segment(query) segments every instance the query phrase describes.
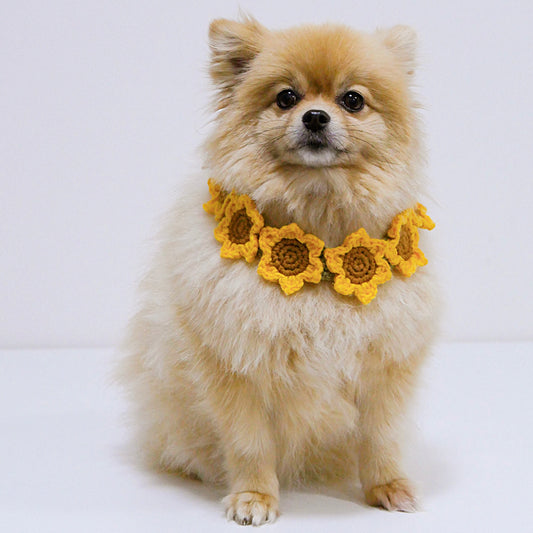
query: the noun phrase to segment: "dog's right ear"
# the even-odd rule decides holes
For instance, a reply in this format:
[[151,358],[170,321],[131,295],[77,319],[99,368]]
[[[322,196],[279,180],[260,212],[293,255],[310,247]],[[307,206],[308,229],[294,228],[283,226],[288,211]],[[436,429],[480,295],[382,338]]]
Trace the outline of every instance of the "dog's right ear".
[[211,22],[209,29],[209,44],[211,52],[210,74],[220,94],[221,98],[220,108],[224,106],[224,101],[230,97],[234,86],[240,82],[248,69],[251,61],[260,52],[266,29],[250,16],[244,16],[241,22],[224,19],[217,19]]

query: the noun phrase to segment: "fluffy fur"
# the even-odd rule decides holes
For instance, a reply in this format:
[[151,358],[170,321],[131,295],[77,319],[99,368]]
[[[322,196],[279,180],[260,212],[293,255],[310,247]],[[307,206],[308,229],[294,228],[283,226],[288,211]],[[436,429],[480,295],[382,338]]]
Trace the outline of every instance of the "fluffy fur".
[[[214,131],[205,146],[205,172],[189,182],[175,206],[170,211],[159,237],[159,248],[151,268],[141,285],[141,307],[130,323],[121,373],[133,400],[142,449],[155,465],[227,486],[226,510],[229,518],[243,524],[259,524],[277,518],[280,486],[303,482],[360,481],[368,503],[394,510],[414,510],[416,500],[401,468],[398,432],[400,419],[434,335],[435,292],[427,243],[421,235],[421,246],[430,262],[409,278],[394,274],[393,279],[379,288],[378,296],[367,306],[335,292],[329,282],[306,287],[289,297],[257,275],[255,267],[243,261],[222,259],[213,235],[214,219],[203,211],[202,203],[208,200],[207,177],[213,177],[223,188],[251,195],[268,225],[279,226],[292,222],[323,239],[327,246],[340,246],[345,236],[363,226],[373,238],[382,238],[394,215],[422,199],[421,145],[416,108],[410,89],[414,62],[415,35],[403,25],[368,35],[337,25],[305,26],[283,31],[270,31],[248,17],[242,21],[216,20],[210,25],[211,73],[217,92],[217,113]],[[330,115],[326,149],[312,150],[302,144],[302,115],[309,109],[323,109]],[[339,105],[338,97],[348,90],[358,90],[367,102],[361,113],[349,113]],[[276,94],[290,87],[303,97],[293,109],[283,110],[276,105]]]

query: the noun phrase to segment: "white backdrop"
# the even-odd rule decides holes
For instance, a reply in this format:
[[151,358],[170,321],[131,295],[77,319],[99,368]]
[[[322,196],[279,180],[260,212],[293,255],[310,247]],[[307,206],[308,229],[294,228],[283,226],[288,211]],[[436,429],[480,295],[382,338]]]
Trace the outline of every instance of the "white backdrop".
[[438,245],[439,268],[448,303],[442,336],[448,340],[533,340],[533,285],[528,276],[533,267],[532,243],[533,119],[532,109],[533,59],[530,29],[533,22],[532,1],[388,1],[358,2],[344,0],[194,1],[15,1],[0,4],[0,243],[0,347],[111,345],[117,342],[134,302],[134,288],[147,257],[143,245],[154,230],[158,214],[168,206],[183,176],[198,166],[195,150],[208,130],[207,27],[211,18],[237,16],[239,5],[269,27],[280,28],[304,22],[338,21],[367,30],[400,22],[416,27],[421,41],[418,86],[424,102],[433,200],[426,202],[438,227],[432,234]]

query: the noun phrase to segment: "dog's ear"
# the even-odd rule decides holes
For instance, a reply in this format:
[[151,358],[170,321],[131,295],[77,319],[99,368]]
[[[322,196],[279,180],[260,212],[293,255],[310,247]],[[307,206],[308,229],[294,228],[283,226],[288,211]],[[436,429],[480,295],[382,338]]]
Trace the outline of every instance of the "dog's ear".
[[411,27],[404,25],[397,25],[387,29],[381,29],[376,32],[378,36],[386,47],[393,53],[408,76],[414,75],[416,64],[417,37],[416,33]]
[[230,96],[234,86],[240,82],[248,69],[251,61],[260,52],[266,29],[250,16],[244,15],[239,22],[225,19],[217,19],[211,22],[209,29],[209,44],[211,52],[210,74],[220,93],[221,99],[224,100]]

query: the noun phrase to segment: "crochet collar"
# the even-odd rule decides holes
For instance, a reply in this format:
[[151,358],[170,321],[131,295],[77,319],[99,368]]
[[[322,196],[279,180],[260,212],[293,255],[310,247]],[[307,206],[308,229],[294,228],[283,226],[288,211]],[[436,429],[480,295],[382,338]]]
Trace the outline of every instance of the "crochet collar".
[[249,263],[260,257],[257,271],[266,281],[278,283],[285,295],[290,295],[300,290],[306,282],[316,284],[323,280],[333,283],[333,289],[344,296],[355,296],[362,304],[367,304],[376,297],[379,285],[391,279],[393,269],[401,275],[409,277],[420,267],[427,264],[427,259],[419,248],[419,228],[430,230],[435,227],[424,206],[419,204],[400,213],[394,217],[386,234],[382,239],[371,239],[363,227],[348,235],[341,246],[330,248],[324,246],[324,242],[315,235],[307,234],[295,223],[278,228],[265,226],[263,217],[257,209],[253,200],[248,195],[225,191],[211,178],[208,182],[211,200],[203,205],[204,210],[215,217],[218,224],[213,232],[215,237],[221,244],[220,256],[229,259],[244,259]]

